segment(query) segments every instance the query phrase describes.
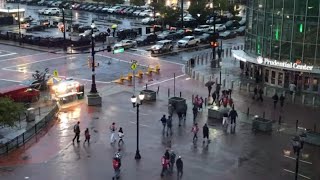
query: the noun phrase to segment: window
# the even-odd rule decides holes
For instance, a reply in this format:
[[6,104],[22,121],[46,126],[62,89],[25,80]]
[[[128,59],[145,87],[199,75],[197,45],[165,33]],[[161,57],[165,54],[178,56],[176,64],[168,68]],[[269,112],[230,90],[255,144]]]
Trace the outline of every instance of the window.
[[270,82],[269,81],[269,70],[267,69],[265,70],[265,74],[264,78],[266,83]]
[[276,72],[275,71],[271,71],[271,84],[275,84],[276,74]]
[[278,76],[278,84],[279,86],[283,86],[283,73],[280,73],[279,71]]
[[309,88],[310,82],[310,78],[309,77],[305,77],[304,80],[304,90],[308,90]]

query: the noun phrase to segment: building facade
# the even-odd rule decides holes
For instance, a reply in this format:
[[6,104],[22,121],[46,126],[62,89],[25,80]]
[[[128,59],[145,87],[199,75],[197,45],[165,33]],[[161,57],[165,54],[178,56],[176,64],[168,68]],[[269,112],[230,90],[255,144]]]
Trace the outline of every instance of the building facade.
[[266,84],[279,87],[288,88],[291,83],[295,84],[298,90],[319,93],[320,91],[320,0],[248,0],[246,13],[247,23],[247,27],[245,39],[245,50],[241,51],[237,50],[233,51],[233,56],[242,61],[240,64],[248,76]]

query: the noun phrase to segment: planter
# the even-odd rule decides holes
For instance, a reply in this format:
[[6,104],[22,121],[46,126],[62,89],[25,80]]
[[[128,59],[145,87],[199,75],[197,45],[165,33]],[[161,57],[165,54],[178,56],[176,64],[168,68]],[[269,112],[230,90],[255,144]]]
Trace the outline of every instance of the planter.
[[272,131],[272,121],[270,120],[265,119],[258,117],[254,117],[252,125],[252,129],[255,130],[266,132],[268,132]]
[[228,114],[230,110],[231,109],[227,107],[223,107],[214,106],[210,107],[208,109],[208,118],[217,120],[221,120],[222,123],[223,114],[226,114],[224,113]]
[[173,106],[175,110],[178,109],[182,109],[184,108],[186,103],[186,99],[179,97],[171,97],[170,99],[169,97],[169,102],[167,102]]
[[156,92],[152,90],[142,90],[141,92],[145,95],[144,100],[145,101],[156,101]]

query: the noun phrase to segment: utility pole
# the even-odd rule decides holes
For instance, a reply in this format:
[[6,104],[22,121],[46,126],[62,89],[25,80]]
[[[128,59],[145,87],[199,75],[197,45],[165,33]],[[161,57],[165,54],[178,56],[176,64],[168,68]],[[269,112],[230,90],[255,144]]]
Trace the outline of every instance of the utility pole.
[[183,7],[183,2],[184,4],[183,0],[181,0],[181,27],[183,30],[184,26],[184,22],[183,18],[184,16],[183,17],[184,12]]
[[21,45],[22,44],[21,39],[21,25],[20,10],[20,0],[19,0],[18,5],[18,13],[17,14],[18,18],[18,22],[19,34],[18,32],[19,40],[19,45]]

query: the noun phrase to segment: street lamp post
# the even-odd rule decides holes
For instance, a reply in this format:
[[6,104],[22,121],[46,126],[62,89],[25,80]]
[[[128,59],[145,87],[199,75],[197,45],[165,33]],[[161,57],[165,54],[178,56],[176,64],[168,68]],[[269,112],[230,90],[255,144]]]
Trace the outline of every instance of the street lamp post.
[[138,97],[137,99],[137,97],[133,95],[131,98],[131,102],[132,102],[134,109],[136,106],[137,112],[137,124],[136,122],[137,128],[137,138],[136,136],[137,140],[136,143],[137,143],[135,158],[137,160],[141,159],[141,156],[139,150],[139,108],[141,104],[142,106],[142,102],[144,98],[144,94],[140,94]]
[[292,145],[293,145],[294,154],[296,154],[296,160],[295,175],[295,180],[299,179],[298,178],[299,162],[300,155],[300,151],[303,149],[304,141],[300,136],[295,136],[293,139]]
[[19,40],[19,45],[23,44],[21,42],[21,25],[20,10],[20,0],[18,2],[18,14],[17,12],[18,20],[18,28],[19,30],[18,35],[19,37],[18,36]]
[[95,80],[95,52],[94,48],[95,44],[94,39],[95,38],[94,33],[95,24],[93,20],[91,26],[91,47],[92,63],[92,81],[90,93],[97,93],[96,85]]
[[184,19],[183,21],[184,15],[183,17],[184,12],[183,7],[183,2],[184,4],[183,0],[181,0],[181,11],[180,9],[181,13],[180,11],[181,15],[181,29],[185,28],[184,27]]
[[63,45],[65,51],[66,49],[66,33],[65,18],[65,12],[63,7],[62,9],[62,14],[63,18],[62,16],[63,20],[62,18],[63,24]]

